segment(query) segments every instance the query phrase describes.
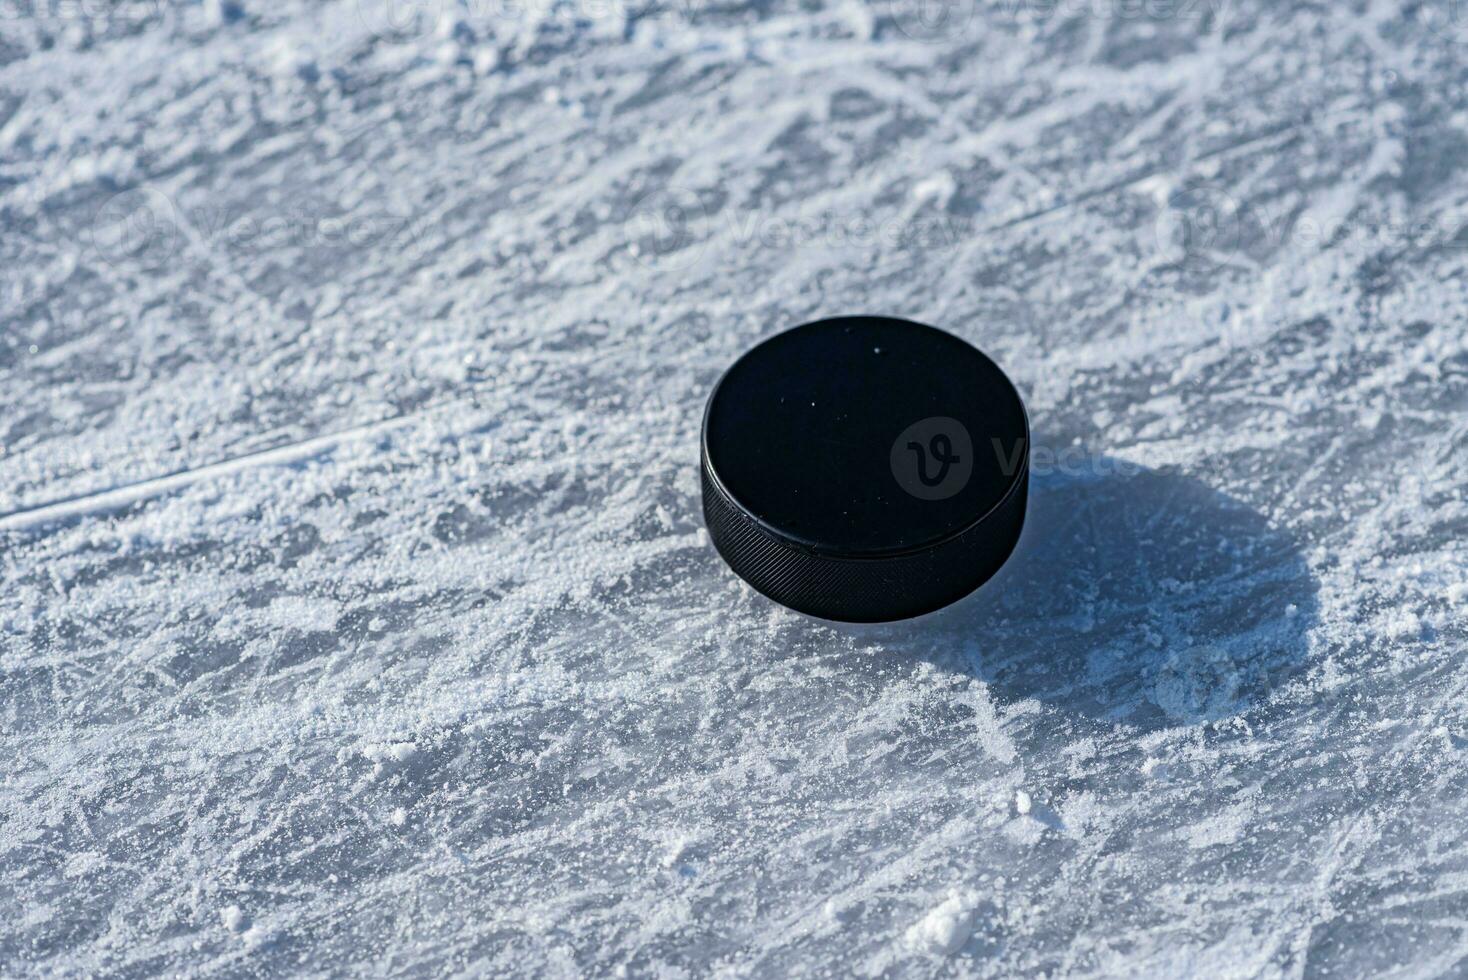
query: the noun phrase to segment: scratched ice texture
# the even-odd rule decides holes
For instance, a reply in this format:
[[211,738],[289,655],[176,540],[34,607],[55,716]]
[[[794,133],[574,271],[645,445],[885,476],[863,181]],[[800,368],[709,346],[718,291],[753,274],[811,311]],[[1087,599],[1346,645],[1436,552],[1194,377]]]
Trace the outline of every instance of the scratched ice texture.
[[[1468,346],[1468,22],[1459,3],[1059,0],[976,3],[292,0],[26,0],[0,18],[0,975],[707,975],[1428,976],[1468,972]],[[995,356],[1027,397],[1036,436],[1032,509],[1020,550],[999,577],[965,602],[921,621],[856,629],[807,619],[770,604],[729,574],[703,534],[696,475],[699,413],[718,371],[760,337],[810,318],[860,310],[941,324]]]

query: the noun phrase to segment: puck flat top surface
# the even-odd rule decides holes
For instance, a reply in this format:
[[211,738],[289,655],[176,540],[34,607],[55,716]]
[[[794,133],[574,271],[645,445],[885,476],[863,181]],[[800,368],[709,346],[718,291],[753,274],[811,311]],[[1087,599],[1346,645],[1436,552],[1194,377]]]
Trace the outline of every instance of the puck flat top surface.
[[847,559],[896,557],[934,547],[969,530],[1003,502],[1028,475],[1028,427],[1024,406],[1014,386],[993,361],[969,344],[941,330],[908,321],[882,317],[843,317],[806,324],[776,335],[747,352],[722,376],[708,402],[703,431],[704,480],[740,514],[773,539],[812,554]]

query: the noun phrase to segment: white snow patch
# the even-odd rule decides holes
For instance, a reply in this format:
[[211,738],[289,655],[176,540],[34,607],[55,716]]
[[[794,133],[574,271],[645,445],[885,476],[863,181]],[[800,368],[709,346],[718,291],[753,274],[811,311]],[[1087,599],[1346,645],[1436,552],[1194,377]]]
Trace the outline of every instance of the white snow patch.
[[250,927],[250,921],[239,905],[230,905],[220,911],[221,921],[225,928],[234,933],[241,933]]
[[316,53],[312,45],[303,39],[282,34],[273,41],[268,52],[269,65],[278,78],[288,78],[293,76],[308,77],[315,73],[317,61]]
[[271,603],[264,618],[277,627],[294,629],[304,632],[327,632],[335,630],[338,618],[339,605],[331,599],[303,596],[287,596],[278,598]]
[[970,893],[953,893],[943,902],[931,910],[906,932],[906,941],[912,948],[935,954],[950,955],[959,950],[972,934],[976,921],[976,902]]
[[911,194],[914,200],[921,203],[932,201],[941,206],[946,204],[956,191],[956,183],[954,177],[946,170],[941,170],[912,185]]
[[1382,621],[1382,632],[1391,639],[1400,640],[1420,636],[1422,629],[1422,623],[1420,617],[1411,610],[1398,608],[1387,614]]
[[663,855],[662,862],[663,866],[670,868],[680,864],[684,859],[692,842],[688,837],[678,837],[670,843]]
[[850,904],[839,901],[834,897],[827,900],[823,905],[823,914],[830,922],[839,924],[844,923],[851,919],[854,911]]
[[107,862],[104,856],[94,851],[86,851],[75,854],[66,860],[63,869],[64,877],[71,878],[87,877],[106,866]]
[[361,749],[362,755],[374,764],[373,774],[374,778],[380,776],[388,771],[408,765],[420,756],[421,751],[413,741],[369,744]]
[[1154,757],[1148,757],[1141,766],[1141,770],[1144,775],[1150,778],[1166,779],[1169,774],[1169,767],[1164,761]]

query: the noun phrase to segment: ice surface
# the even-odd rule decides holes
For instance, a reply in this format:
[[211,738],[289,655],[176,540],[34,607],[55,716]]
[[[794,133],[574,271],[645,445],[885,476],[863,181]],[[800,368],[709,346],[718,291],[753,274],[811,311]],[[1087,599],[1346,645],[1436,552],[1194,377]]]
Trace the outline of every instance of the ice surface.
[[[12,4],[0,19],[0,902],[0,974],[816,975],[1438,975],[1468,971],[1468,718],[1463,617],[1468,595],[1468,179],[1468,29],[1454,3],[820,3],[141,2]],[[710,549],[699,516],[696,431],[709,384],[751,342],[807,318],[855,311],[899,314],[943,325],[992,353],[1025,392],[1037,439],[1031,513],[1019,551],[997,579],[966,602],[916,623],[849,629],[789,614],[742,587]]]

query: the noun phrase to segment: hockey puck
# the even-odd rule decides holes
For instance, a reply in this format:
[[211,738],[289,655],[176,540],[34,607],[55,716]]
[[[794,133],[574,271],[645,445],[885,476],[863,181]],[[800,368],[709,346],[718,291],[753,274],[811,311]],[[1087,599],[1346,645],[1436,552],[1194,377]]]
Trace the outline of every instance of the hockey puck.
[[1029,438],[1026,411],[1016,388],[994,362],[971,345],[944,331],[901,319],[862,316],[820,320],[777,334],[745,353],[716,383],[705,410],[701,443],[702,496],[706,525],[714,546],[736,573],[762,594],[797,611],[828,619],[855,622],[891,621],[934,611],[970,593],[999,570],[1019,539],[1025,514],[1029,468]]

